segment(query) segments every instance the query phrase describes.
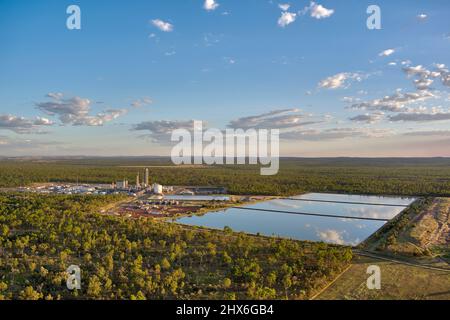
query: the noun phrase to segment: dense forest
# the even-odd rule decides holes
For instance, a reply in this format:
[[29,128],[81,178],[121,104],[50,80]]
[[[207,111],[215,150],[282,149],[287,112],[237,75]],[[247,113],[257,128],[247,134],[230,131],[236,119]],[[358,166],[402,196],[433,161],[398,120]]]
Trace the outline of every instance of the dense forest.
[[[228,227],[223,231],[211,231],[200,228],[190,228],[166,222],[160,222],[149,219],[128,219],[97,214],[99,208],[108,203],[121,200],[120,196],[78,196],[22,194],[10,193],[0,193],[0,299],[223,299],[301,299],[309,297],[349,264],[352,257],[350,248],[314,243],[253,236],[233,232]],[[81,290],[69,291],[66,286],[67,268],[71,265],[78,265],[81,269]],[[71,175],[92,172],[59,167],[54,170],[55,176],[65,173]],[[22,172],[33,172],[32,165]],[[36,171],[32,178],[38,178],[40,173]]]
[[260,176],[259,166],[232,166],[170,167],[170,158],[137,158],[113,158],[21,159],[4,159],[0,161],[0,187],[10,187],[23,186],[35,182],[57,182],[106,183],[125,178],[134,181],[137,171],[143,169],[136,166],[150,166],[151,181],[167,185],[218,185],[228,187],[230,193],[241,194],[290,195],[305,192],[338,192],[364,194],[421,195],[429,195],[450,196],[450,159],[443,158],[427,159],[398,158],[390,159],[355,159],[349,158],[323,159],[281,159],[279,174],[274,176]]

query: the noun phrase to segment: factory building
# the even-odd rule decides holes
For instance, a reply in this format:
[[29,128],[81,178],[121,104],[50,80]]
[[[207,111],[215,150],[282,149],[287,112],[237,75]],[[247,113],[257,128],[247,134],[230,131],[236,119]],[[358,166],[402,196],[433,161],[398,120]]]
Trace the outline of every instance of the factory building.
[[185,187],[184,190],[187,190],[192,192],[195,194],[202,195],[221,194],[225,194],[228,192],[227,188],[223,187],[205,186],[196,186],[194,187]]
[[163,186],[159,184],[154,183],[152,187],[154,195],[155,194],[163,194]]
[[128,189],[128,180],[124,179],[123,181],[117,181],[116,184],[116,188],[119,189]]

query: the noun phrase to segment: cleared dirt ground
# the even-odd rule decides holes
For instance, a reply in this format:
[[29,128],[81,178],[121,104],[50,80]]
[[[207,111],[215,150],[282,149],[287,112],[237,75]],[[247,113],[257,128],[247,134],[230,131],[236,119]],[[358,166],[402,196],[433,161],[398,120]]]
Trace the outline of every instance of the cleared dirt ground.
[[[370,256],[361,256],[356,253],[351,267],[321,294],[316,299],[320,299],[422,299],[435,299],[450,300],[450,198],[435,198],[424,201],[420,209],[409,209],[402,213],[393,225],[378,235],[368,239],[361,248],[360,253]],[[372,265],[380,266],[381,272],[381,290],[368,290],[366,282],[371,274],[367,274],[367,268]],[[407,264],[391,261],[385,261],[390,259],[404,262]],[[433,269],[433,267],[447,269],[447,271]]]
[[432,205],[414,220],[409,229],[402,235],[401,242],[406,243],[410,243],[418,248],[421,253],[433,257],[438,257],[444,260],[448,263],[450,259],[449,255],[450,251],[450,198],[435,198]]
[[382,251],[391,255],[400,256],[411,259],[416,262],[443,267],[449,267],[450,257],[450,198],[434,198],[430,205],[425,208],[420,213],[412,217],[409,222],[396,238],[395,241]]
[[[425,269],[418,267],[414,267],[367,257],[356,256],[352,265],[348,271],[344,273],[341,277],[319,296],[315,299],[322,300],[340,299],[343,300],[350,299],[361,300],[384,299],[392,299],[396,300],[411,299],[450,300],[450,272]],[[370,275],[366,273],[367,269],[371,265],[376,265],[380,267],[381,271],[381,290],[369,290],[366,285],[367,279]]]

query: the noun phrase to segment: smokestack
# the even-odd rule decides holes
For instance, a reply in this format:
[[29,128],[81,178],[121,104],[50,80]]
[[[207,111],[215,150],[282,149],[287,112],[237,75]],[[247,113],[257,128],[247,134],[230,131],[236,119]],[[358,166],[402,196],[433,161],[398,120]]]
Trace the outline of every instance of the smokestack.
[[144,180],[144,186],[147,187],[149,186],[149,169],[147,168],[145,169]]

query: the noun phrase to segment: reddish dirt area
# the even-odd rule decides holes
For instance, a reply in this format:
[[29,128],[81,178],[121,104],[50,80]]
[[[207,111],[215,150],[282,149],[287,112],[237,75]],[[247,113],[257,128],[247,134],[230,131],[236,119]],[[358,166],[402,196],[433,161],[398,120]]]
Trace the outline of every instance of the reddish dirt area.
[[413,220],[414,226],[411,230],[409,235],[418,243],[421,248],[425,248],[432,249],[433,246],[447,246],[450,242],[450,199],[446,198],[435,198],[431,206],[415,219]]

